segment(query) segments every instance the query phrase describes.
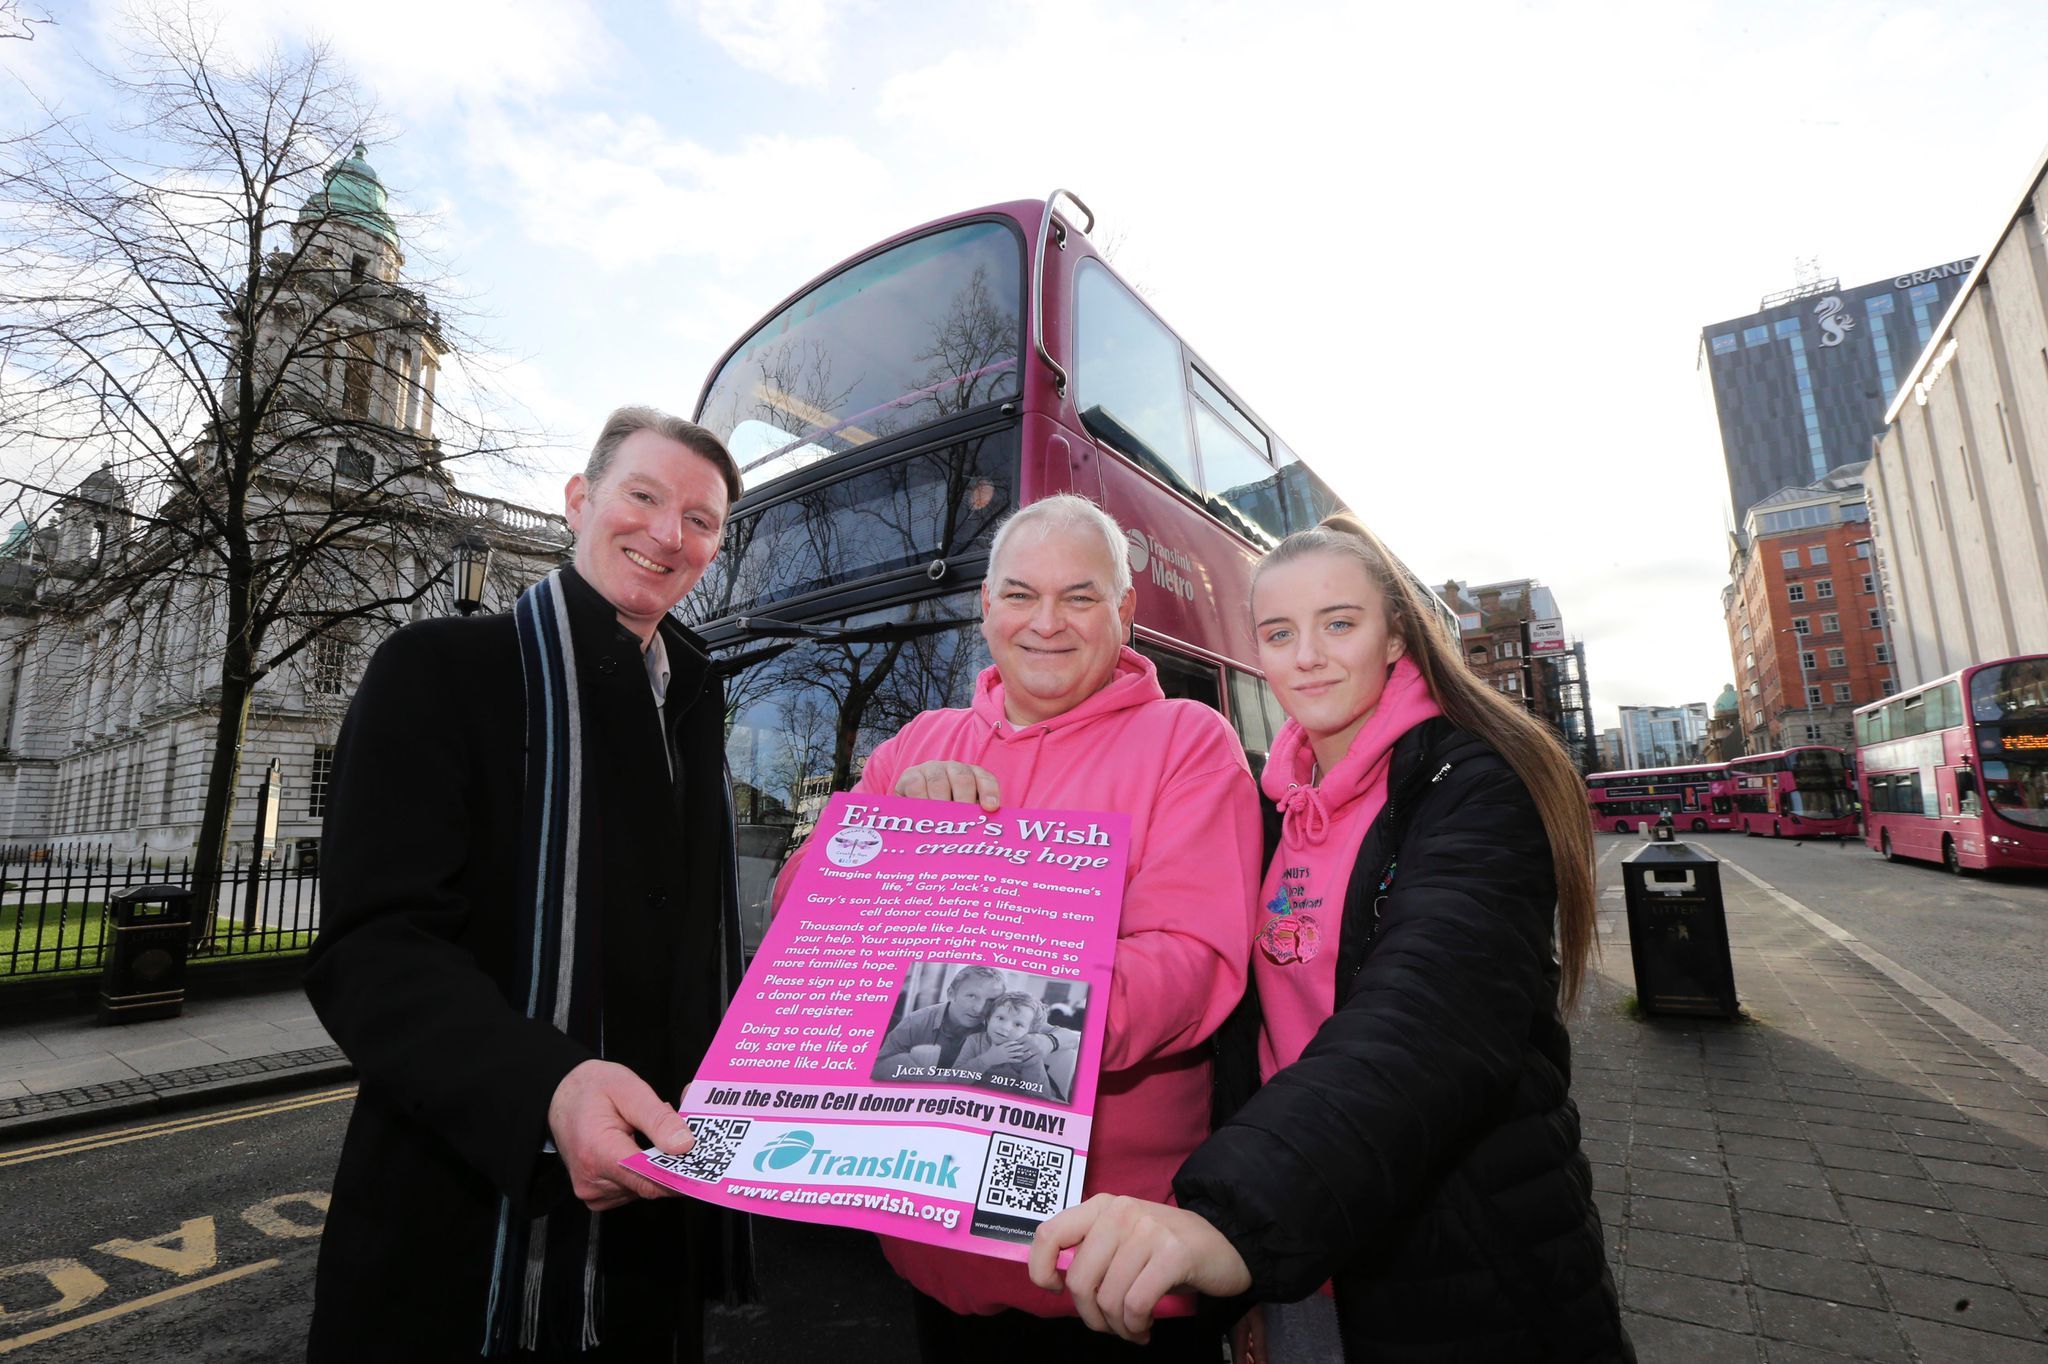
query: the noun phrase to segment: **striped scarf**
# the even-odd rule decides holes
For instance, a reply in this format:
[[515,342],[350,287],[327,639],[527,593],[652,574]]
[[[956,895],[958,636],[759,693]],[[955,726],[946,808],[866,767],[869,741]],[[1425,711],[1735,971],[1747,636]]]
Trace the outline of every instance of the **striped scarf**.
[[[576,663],[560,569],[523,592],[514,609],[524,680],[526,723],[521,848],[528,852],[520,871],[520,907],[530,944],[524,994],[525,1016],[549,1021],[557,1029],[603,1055],[601,984],[596,905],[579,896],[583,829],[583,733]],[[597,1344],[600,1301],[597,1279],[600,1216],[576,1203],[528,1222],[515,1218],[509,1197],[501,1200],[482,1354],[503,1356],[516,1348],[574,1351]]]

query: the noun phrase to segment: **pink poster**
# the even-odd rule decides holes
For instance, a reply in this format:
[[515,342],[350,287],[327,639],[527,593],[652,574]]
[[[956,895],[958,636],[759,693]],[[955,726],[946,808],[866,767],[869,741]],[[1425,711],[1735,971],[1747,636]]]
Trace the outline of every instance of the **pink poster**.
[[973,805],[843,793],[831,796],[745,979],[681,1105],[697,1140],[687,1156],[645,1152],[625,1163],[655,1181],[707,1201],[747,1211],[862,1229],[1022,1261],[1038,1223],[1081,1199],[1128,850],[1128,817],[1111,813],[1006,809],[989,816]]

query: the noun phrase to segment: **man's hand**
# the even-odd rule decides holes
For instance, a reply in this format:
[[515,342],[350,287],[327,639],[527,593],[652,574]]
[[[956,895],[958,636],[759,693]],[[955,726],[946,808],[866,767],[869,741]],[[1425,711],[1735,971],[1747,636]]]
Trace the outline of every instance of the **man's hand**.
[[899,777],[894,794],[905,797],[935,799],[980,804],[985,811],[992,813],[1000,808],[1001,799],[997,780],[994,774],[986,769],[969,763],[946,761],[929,761],[909,767]]
[[548,1123],[556,1147],[570,1175],[575,1196],[593,1211],[605,1211],[641,1198],[672,1197],[675,1193],[621,1167],[619,1163],[644,1148],[636,1133],[669,1154],[681,1155],[691,1149],[694,1139],[684,1119],[630,1069],[614,1063],[593,1059],[576,1066],[559,1084],[549,1104]]
[[[1178,1290],[1190,1290],[1217,1297],[1234,1296],[1250,1288],[1250,1273],[1234,1246],[1198,1214],[1170,1206],[1112,1194],[1099,1194],[1041,1224],[1033,1240],[1028,1267],[1032,1282],[1049,1291],[1068,1290],[1087,1326],[1139,1343],[1147,1343],[1158,1299]],[[1076,1249],[1064,1276],[1056,1266],[1058,1254],[1070,1245]]]

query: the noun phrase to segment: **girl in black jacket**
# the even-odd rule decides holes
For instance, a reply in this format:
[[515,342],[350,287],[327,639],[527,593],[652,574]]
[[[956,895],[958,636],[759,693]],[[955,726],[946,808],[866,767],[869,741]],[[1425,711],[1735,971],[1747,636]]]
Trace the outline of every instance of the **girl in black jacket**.
[[[1454,644],[1383,547],[1348,517],[1290,536],[1260,564],[1251,595],[1260,662],[1291,722],[1275,741],[1264,784],[1283,820],[1279,848],[1263,889],[1254,980],[1264,1008],[1256,1042],[1259,1088],[1179,1170],[1175,1207],[1103,1195],[1044,1224],[1032,1251],[1031,1271],[1042,1287],[1068,1289],[1090,1326],[1142,1341],[1158,1298],[1179,1288],[1255,1302],[1295,1302],[1329,1286],[1347,1361],[1630,1361],[1569,1089],[1569,1045],[1561,1017],[1575,1002],[1594,937],[1592,844],[1581,782],[1552,735],[1468,670]],[[1062,1276],[1054,1257],[1071,1245],[1074,1259]]]

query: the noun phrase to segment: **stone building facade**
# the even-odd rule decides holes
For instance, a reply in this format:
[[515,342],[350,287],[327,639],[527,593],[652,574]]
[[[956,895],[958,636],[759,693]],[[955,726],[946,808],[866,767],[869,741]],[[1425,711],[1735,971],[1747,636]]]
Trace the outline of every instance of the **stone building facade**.
[[1868,476],[1871,523],[1882,584],[1888,589],[1902,690],[1937,679],[1969,664],[2048,650],[2048,235],[2048,154],[2029,170],[2014,206],[1938,327],[1890,405]]
[[[197,837],[218,719],[223,603],[206,583],[168,574],[139,592],[125,556],[151,554],[149,534],[132,501],[141,491],[104,466],[73,486],[36,525],[18,525],[0,549],[0,844],[106,847],[116,857],[171,859],[190,854]],[[288,516],[303,508],[314,525],[331,500],[365,493],[405,500],[407,522],[428,527],[397,548],[365,523],[345,539],[338,584],[354,576],[375,595],[416,596],[399,618],[455,611],[449,561],[458,538],[488,545],[494,551],[480,609],[505,609],[524,586],[567,556],[570,538],[562,517],[462,491],[440,465],[432,425],[434,376],[445,347],[435,317],[399,279],[403,258],[378,180],[358,149],[330,171],[293,231],[322,269],[295,275],[283,315],[298,307],[332,317],[345,340],[322,355],[286,358],[274,336],[265,363],[294,366],[284,392],[347,418],[294,452],[265,465],[251,499]],[[370,651],[398,622],[385,613],[321,633],[258,683],[245,734],[229,856],[249,855],[258,792],[273,764],[283,779],[275,852],[313,856],[321,828],[333,748],[343,715]],[[338,307],[331,290],[345,280],[350,300]]]

